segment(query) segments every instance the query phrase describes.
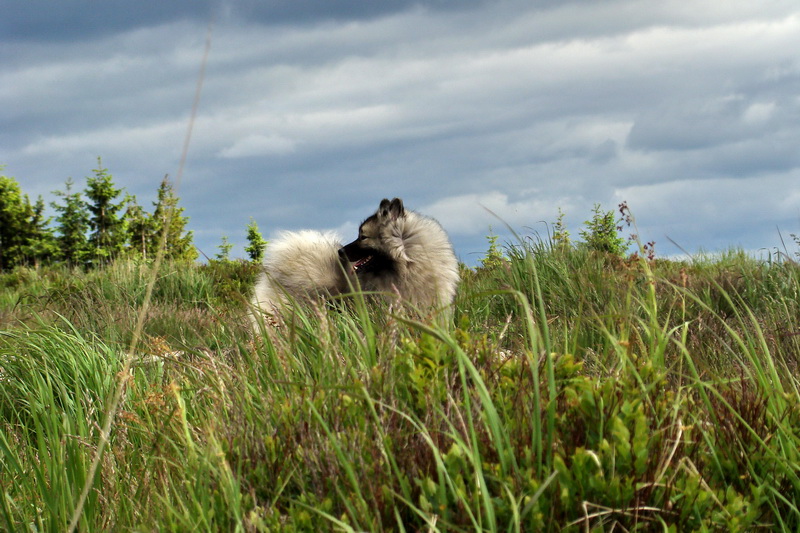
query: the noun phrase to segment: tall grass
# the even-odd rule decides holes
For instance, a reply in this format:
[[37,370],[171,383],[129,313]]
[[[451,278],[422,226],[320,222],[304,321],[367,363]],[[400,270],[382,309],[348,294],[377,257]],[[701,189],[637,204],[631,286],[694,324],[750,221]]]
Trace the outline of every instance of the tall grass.
[[346,306],[303,306],[280,329],[265,325],[264,335],[253,337],[247,329],[245,298],[253,273],[243,264],[216,264],[203,268],[168,265],[160,275],[143,343],[128,376],[120,376],[122,357],[140,299],[141,271],[133,264],[87,274],[41,273],[8,287],[3,300],[7,326],[0,334],[0,521],[5,529],[63,530],[68,524],[91,461],[110,390],[125,378],[127,391],[79,523],[79,530],[343,531],[433,531],[795,530],[800,526],[800,408],[797,370],[800,275],[791,261],[764,263],[734,252],[720,258],[681,262],[622,260],[533,240],[508,249],[508,260],[485,269],[465,270],[452,324],[423,321],[356,296]]

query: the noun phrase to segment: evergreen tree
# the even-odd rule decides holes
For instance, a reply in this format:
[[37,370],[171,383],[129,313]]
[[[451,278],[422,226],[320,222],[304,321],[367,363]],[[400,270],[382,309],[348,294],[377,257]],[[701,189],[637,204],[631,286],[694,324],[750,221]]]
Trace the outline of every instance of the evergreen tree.
[[251,220],[247,227],[247,240],[249,245],[245,247],[245,251],[253,262],[261,263],[263,259],[265,249],[268,242],[264,240],[254,219],[251,218]]
[[498,236],[491,234],[491,226],[490,229],[490,235],[486,237],[489,242],[489,247],[484,258],[481,261],[481,267],[489,269],[502,266],[505,260],[499,246],[497,244]]
[[553,226],[553,233],[551,241],[553,248],[558,249],[564,249],[569,247],[571,243],[569,230],[568,232],[564,219],[565,215],[563,211],[559,207],[558,212],[558,216],[556,221]]
[[595,204],[593,210],[593,215],[592,219],[584,222],[586,229],[580,232],[581,237],[583,237],[585,244],[590,250],[621,256],[625,254],[628,246],[626,240],[619,235],[620,228],[615,220],[615,215],[613,211],[604,212],[601,208],[600,204]]
[[14,178],[0,176],[0,270],[8,270],[23,262],[24,247],[29,233],[29,221],[32,214],[32,210],[28,197],[22,194],[20,187]]
[[101,264],[117,257],[123,250],[126,236],[124,222],[119,213],[125,201],[114,203],[123,190],[114,187],[113,178],[102,165],[101,157],[98,157],[98,168],[93,170],[94,176],[87,178],[87,188],[85,193],[88,200],[87,206],[90,214],[89,223],[92,232],[89,238],[89,245],[94,260]]
[[81,199],[81,192],[72,193],[72,187],[74,183],[70,177],[65,181],[66,191],[53,191],[55,195],[63,199],[64,204],[51,203],[52,207],[60,214],[56,217],[58,235],[56,241],[59,247],[59,258],[72,265],[83,265],[89,257],[88,241],[86,235],[89,225],[89,216],[85,202]]
[[147,260],[149,243],[154,232],[152,217],[139,205],[135,196],[129,195],[125,198],[126,208],[123,218],[125,225],[127,240],[128,253],[133,257],[137,257]]
[[155,209],[152,217],[154,230],[148,243],[147,253],[154,258],[162,239],[162,232],[166,230],[166,242],[165,257],[174,260],[194,261],[198,257],[198,253],[193,244],[193,232],[184,230],[189,218],[180,215],[185,209],[177,206],[179,198],[174,195],[173,187],[166,175],[158,189],[158,200],[154,203]]
[[220,251],[215,257],[217,260],[225,262],[229,261],[229,255],[232,248],[233,248],[233,244],[229,242],[227,235],[223,235],[221,244],[218,247]]
[[29,224],[29,233],[27,241],[24,247],[24,254],[33,265],[37,268],[43,262],[49,262],[58,255],[58,247],[54,233],[49,227],[51,218],[44,215],[45,205],[43,198],[39,196],[36,203],[32,209],[32,213]]

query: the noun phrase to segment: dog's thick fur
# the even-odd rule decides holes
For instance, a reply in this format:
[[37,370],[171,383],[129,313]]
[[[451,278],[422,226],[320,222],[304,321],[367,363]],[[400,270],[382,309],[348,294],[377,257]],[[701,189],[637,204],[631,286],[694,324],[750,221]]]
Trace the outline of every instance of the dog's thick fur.
[[268,246],[263,265],[263,271],[258,277],[251,301],[252,305],[265,313],[275,316],[292,300],[305,301],[316,298],[340,294],[347,291],[355,281],[348,281],[348,273],[353,270],[346,264],[342,264],[339,253],[341,245],[336,234],[305,230],[297,232],[284,232],[272,243]]
[[[417,309],[440,307],[452,304],[459,279],[458,263],[446,233],[435,220],[404,208],[402,200],[396,198],[392,200],[384,199],[376,212],[360,225],[358,239],[342,247],[335,235],[313,231],[285,232],[268,247],[262,274],[258,278],[251,302],[254,308],[277,317],[290,300],[306,300],[345,293],[357,288],[399,296],[400,300]],[[256,324],[260,317],[254,316]]]
[[459,278],[458,263],[447,235],[438,222],[431,218],[405,209],[401,199],[382,200],[377,211],[360,225],[358,238],[342,248],[340,252],[353,266],[361,287],[365,290],[398,294],[402,300],[418,308],[445,306],[453,302]]

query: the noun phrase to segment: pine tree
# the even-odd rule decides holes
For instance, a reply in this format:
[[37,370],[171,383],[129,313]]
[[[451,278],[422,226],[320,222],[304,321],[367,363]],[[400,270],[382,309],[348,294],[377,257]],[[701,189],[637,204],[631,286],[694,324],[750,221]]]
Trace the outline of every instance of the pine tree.
[[49,262],[58,255],[58,247],[54,233],[49,227],[51,218],[44,215],[45,205],[43,198],[39,196],[36,203],[32,209],[32,213],[29,224],[29,235],[24,247],[24,254],[36,269],[43,262]]
[[595,204],[593,210],[593,215],[592,219],[584,222],[585,229],[580,232],[581,237],[583,237],[585,245],[591,250],[620,256],[624,255],[627,249],[627,241],[618,234],[620,228],[615,220],[615,215],[613,211],[604,212],[601,208],[600,204]]
[[89,238],[89,246],[94,259],[99,264],[105,263],[119,256],[123,250],[126,236],[123,218],[118,214],[125,202],[114,203],[123,190],[114,187],[113,178],[102,165],[102,159],[98,157],[98,167],[93,170],[95,176],[87,177],[87,188],[85,193],[88,200],[87,206],[90,214],[89,224],[92,232]]
[[128,254],[133,257],[140,258],[148,260],[148,244],[154,232],[152,217],[139,205],[134,195],[128,195],[125,200],[126,208],[123,218],[125,224]]
[[558,212],[558,216],[556,221],[553,225],[553,232],[551,242],[554,249],[565,249],[569,247],[571,243],[569,230],[568,232],[564,219],[565,215],[563,211],[559,207]]
[[28,197],[22,194],[20,187],[14,178],[0,176],[0,270],[7,270],[22,263],[25,243],[29,233],[29,220],[32,214],[32,210]]
[[181,216],[184,209],[177,206],[179,198],[174,195],[174,190],[166,175],[158,189],[158,200],[154,203],[155,209],[152,217],[154,230],[148,243],[147,252],[154,258],[162,239],[162,232],[166,229],[166,242],[165,257],[174,260],[194,261],[198,257],[198,253],[193,244],[193,235],[191,231],[185,232],[185,227],[190,218]]
[[251,218],[251,220],[247,227],[247,240],[249,245],[245,247],[245,251],[253,262],[261,263],[263,259],[265,249],[268,243],[263,237],[260,232],[257,224],[255,220]]
[[56,241],[59,247],[58,254],[61,259],[72,265],[84,265],[89,256],[88,241],[86,235],[89,225],[89,216],[85,202],[81,199],[81,192],[72,193],[72,187],[74,183],[70,177],[65,182],[66,191],[53,191],[55,195],[63,199],[64,204],[51,203],[52,207],[60,214],[56,217],[58,235]]
[[230,252],[233,247],[233,244],[229,242],[227,235],[223,235],[221,244],[218,247],[220,251],[216,254],[215,258],[219,261],[225,262],[229,261],[229,256]]
[[[481,261],[481,267],[489,269],[502,266],[505,260],[499,246],[497,244],[498,236],[490,233],[490,235],[486,237],[489,242],[489,247],[484,258]],[[491,227],[489,229],[491,233]]]

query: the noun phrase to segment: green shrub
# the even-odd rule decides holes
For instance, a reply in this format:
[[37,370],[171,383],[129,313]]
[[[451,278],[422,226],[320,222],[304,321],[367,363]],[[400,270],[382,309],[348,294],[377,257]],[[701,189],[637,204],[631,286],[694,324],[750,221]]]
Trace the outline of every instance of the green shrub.
[[581,231],[580,234],[584,241],[585,246],[592,251],[611,254],[617,256],[623,256],[627,253],[628,244],[626,240],[619,235],[620,228],[615,218],[614,211],[603,212],[599,204],[595,204],[593,210],[593,218],[584,222],[586,229]]

